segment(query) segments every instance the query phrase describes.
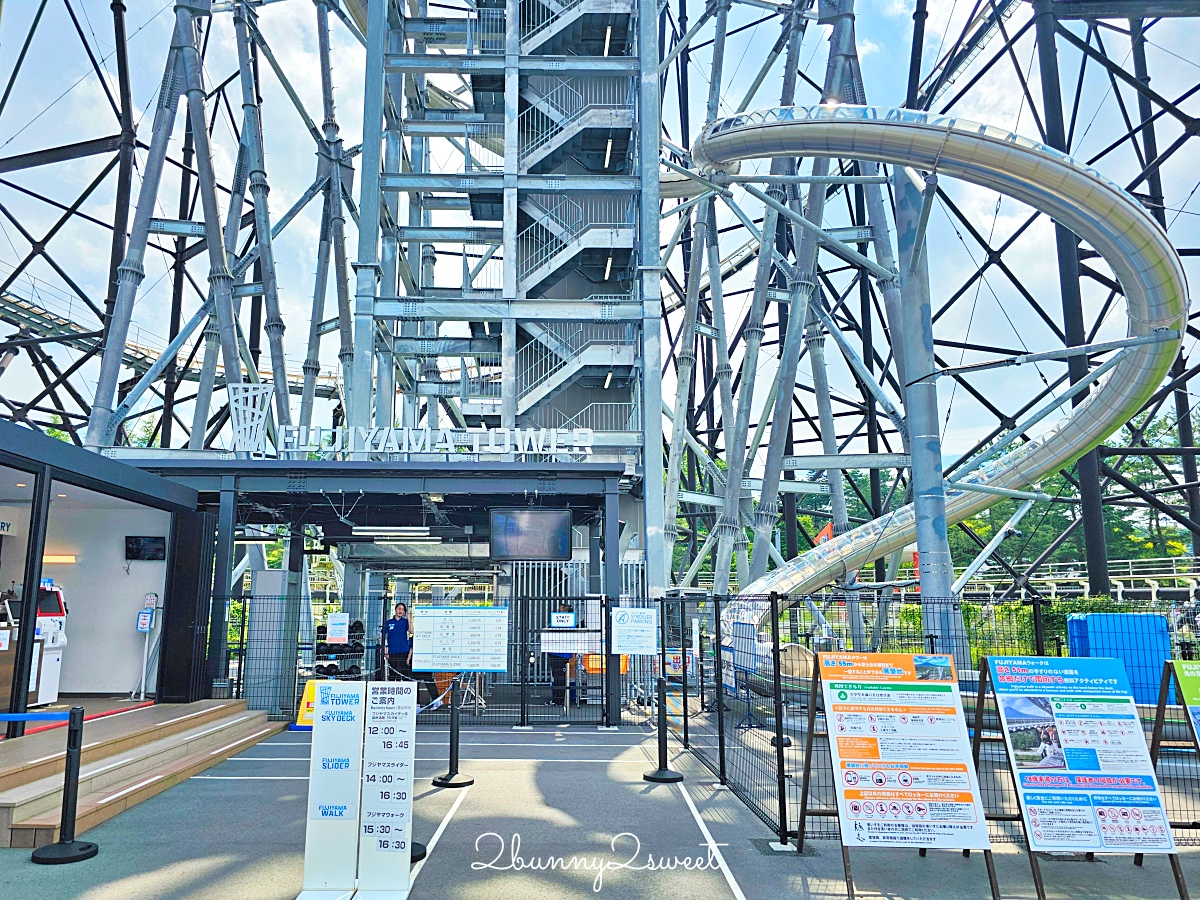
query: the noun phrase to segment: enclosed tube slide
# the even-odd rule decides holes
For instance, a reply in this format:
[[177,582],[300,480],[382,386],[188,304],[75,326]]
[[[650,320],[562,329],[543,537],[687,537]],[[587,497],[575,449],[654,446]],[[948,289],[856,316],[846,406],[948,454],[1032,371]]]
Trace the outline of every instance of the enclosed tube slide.
[[[1034,207],[1074,231],[1104,258],[1118,278],[1126,299],[1129,337],[1173,330],[1183,334],[1189,301],[1182,264],[1166,233],[1129,194],[1092,169],[1051,148],[995,127],[914,111],[851,106],[770,109],[714,121],[703,132],[691,151],[698,165],[721,172],[747,158],[826,156],[917,168],[960,179],[994,190]],[[1180,337],[1126,348],[1107,376],[1055,428],[965,477],[965,481],[1009,489],[1021,489],[1072,463],[1127,422],[1161,384],[1179,350]],[[913,542],[916,531],[914,509],[909,505],[830,540],[786,563],[740,591],[743,602],[731,604],[730,618],[758,622],[765,604],[750,598],[771,592],[807,593]],[[961,521],[997,502],[998,496],[947,487],[947,525]]]

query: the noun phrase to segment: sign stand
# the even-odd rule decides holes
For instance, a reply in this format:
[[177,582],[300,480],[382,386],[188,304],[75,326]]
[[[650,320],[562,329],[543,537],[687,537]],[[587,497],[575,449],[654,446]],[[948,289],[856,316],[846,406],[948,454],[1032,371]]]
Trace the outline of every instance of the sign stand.
[[367,685],[366,725],[363,752],[362,812],[359,830],[357,900],[406,900],[411,888],[411,867],[415,848],[412,838],[412,799],[414,784],[414,759],[416,736],[416,684],[412,682],[372,682]]
[[[1188,702],[1188,694],[1176,668],[1176,661],[1166,660],[1163,668],[1150,749],[1151,764],[1156,769],[1162,745],[1167,703],[1173,679],[1177,697],[1186,714],[1189,732],[1192,736],[1193,747],[1200,749],[1200,738],[1196,731],[1196,722]],[[1186,887],[1178,858],[1172,854],[1171,863],[1173,872],[1181,897],[1186,896]],[[1145,854],[1137,853],[1134,858],[1135,865],[1142,865]],[[1183,824],[1169,823],[1173,827],[1188,827]]]
[[412,682],[330,682],[319,683],[316,689],[302,892],[296,900],[406,900],[411,888],[411,864],[425,856],[425,848],[412,840],[412,809],[416,728],[416,685]]
[[[804,758],[801,786],[799,820],[797,824],[797,853],[802,852],[806,831],[807,819],[811,816],[832,816],[838,820],[839,832],[845,827],[841,819],[840,805],[829,808],[809,809],[808,801],[812,777],[812,766],[813,750],[816,733],[816,715],[817,705],[822,695],[821,687],[822,675],[818,656],[818,663],[814,668],[810,684]],[[849,847],[840,840],[847,896],[851,900],[856,900]],[[984,858],[992,900],[1000,900],[1001,896],[991,849],[984,849]],[[831,740],[828,728],[828,710],[826,710],[826,741]],[[927,848],[919,848],[919,855],[925,858]],[[970,850],[963,850],[964,857],[969,855]]]
[[[985,704],[987,697],[988,680],[990,676],[988,657],[983,657],[980,661],[979,677],[975,713],[975,725],[972,746],[973,758],[978,772]],[[1036,852],[1032,848],[1026,818],[1023,812],[1014,817],[1020,821],[1025,840],[1033,879],[1038,900],[1046,900],[1045,886]],[[1189,900],[1189,895],[1177,853],[1168,853],[1168,858],[1173,874],[1180,900]],[[1156,734],[1165,706],[1171,675],[1166,669],[1172,666],[1167,661],[1160,690],[1159,713],[1156,717]],[[1020,790],[1015,763],[1007,740],[1002,739],[1009,772],[1020,804]],[[1011,821],[1012,815],[993,815],[986,817],[994,821]],[[1134,863],[1140,865],[1145,854],[1134,853]],[[999,718],[998,699],[993,696],[997,716]],[[1151,764],[1156,764],[1155,751],[1151,750]],[[1092,859],[1095,853],[1087,853],[1087,859]]]
[[306,832],[303,889],[297,900],[350,900],[356,889],[366,685],[362,682],[331,682],[318,684],[314,716]]

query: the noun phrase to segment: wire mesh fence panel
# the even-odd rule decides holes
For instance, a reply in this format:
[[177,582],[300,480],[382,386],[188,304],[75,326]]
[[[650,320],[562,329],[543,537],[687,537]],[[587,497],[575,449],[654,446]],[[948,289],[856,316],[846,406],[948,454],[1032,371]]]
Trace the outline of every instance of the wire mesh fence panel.
[[[699,620],[694,704],[688,706],[689,749],[715,773],[723,773],[730,788],[774,831],[785,815],[787,831],[795,833],[803,805],[808,837],[835,838],[839,834],[828,731],[819,697],[814,711],[808,796],[801,796],[809,722],[809,704],[817,653],[830,651],[950,654],[956,662],[969,735],[974,733],[980,665],[991,655],[1119,658],[1124,665],[1148,741],[1153,727],[1164,660],[1195,658],[1200,611],[1192,598],[1150,594],[1121,600],[1088,597],[923,599],[909,591],[903,598],[868,591],[827,593],[776,598],[778,648],[772,638],[770,597],[698,598],[665,602],[667,647],[678,646],[680,631],[675,603],[684,605],[684,621]],[[1168,693],[1157,771],[1177,843],[1200,846],[1200,760],[1184,707],[1173,689]],[[978,776],[994,842],[1023,842],[1018,804],[993,698],[989,694],[983,706]],[[682,721],[672,721],[672,732],[682,739]],[[724,734],[716,718],[719,702]]]

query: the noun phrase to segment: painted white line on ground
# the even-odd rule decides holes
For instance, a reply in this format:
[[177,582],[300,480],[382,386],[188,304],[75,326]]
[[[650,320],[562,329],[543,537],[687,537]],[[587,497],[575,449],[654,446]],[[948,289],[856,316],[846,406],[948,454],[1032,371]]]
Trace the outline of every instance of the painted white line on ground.
[[242,744],[270,731],[270,728],[265,728],[251,735],[229,744],[211,751],[209,755],[218,755],[224,751]]
[[155,782],[166,776],[161,774],[152,777],[135,785],[103,798],[96,802],[101,805],[123,796]]
[[417,877],[432,853],[437,843],[454,815],[465,798],[471,787],[469,785],[462,789],[436,830],[430,841],[426,846],[426,856],[413,867],[410,877],[410,885],[414,884]]
[[705,840],[711,856],[716,859],[725,878],[736,900],[747,900],[730,868],[721,853],[719,848],[689,795],[684,783],[680,783],[678,787]]

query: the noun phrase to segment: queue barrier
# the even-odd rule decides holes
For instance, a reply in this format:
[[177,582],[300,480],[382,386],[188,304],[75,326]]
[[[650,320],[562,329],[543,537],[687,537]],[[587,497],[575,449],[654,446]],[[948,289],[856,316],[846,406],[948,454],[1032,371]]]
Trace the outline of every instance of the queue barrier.
[[63,864],[82,861],[96,856],[99,848],[95,842],[76,841],[75,836],[84,716],[84,707],[77,706],[64,713],[46,712],[13,714],[9,713],[0,714],[0,722],[67,721],[67,743],[65,759],[63,800],[60,822],[60,837],[57,842],[35,849],[31,855],[32,862],[45,865]]

